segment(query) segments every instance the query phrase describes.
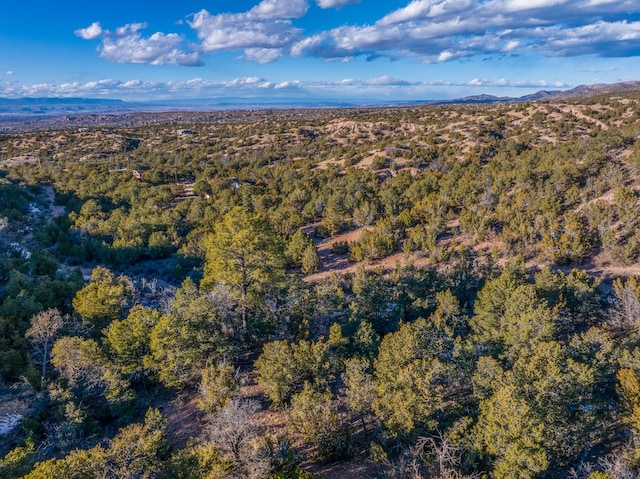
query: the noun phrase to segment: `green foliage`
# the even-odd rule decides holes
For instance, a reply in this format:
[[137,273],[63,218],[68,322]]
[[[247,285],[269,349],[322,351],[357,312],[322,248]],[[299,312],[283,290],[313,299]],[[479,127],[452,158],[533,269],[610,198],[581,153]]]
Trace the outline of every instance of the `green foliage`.
[[560,265],[578,263],[592,252],[595,246],[593,235],[587,229],[582,218],[569,211],[560,221],[554,221],[547,227],[543,233],[540,245],[540,258]]
[[568,351],[556,342],[540,342],[530,353],[521,355],[510,370],[503,370],[500,363],[490,358],[480,358],[473,380],[475,394],[480,400],[481,411],[476,431],[481,438],[481,448],[495,458],[495,476],[508,477],[508,470],[516,471],[524,477],[533,477],[552,463],[557,463],[565,457],[579,453],[589,442],[589,437],[596,432],[599,401],[595,394],[597,386],[595,371],[588,363],[577,361],[569,356]]
[[224,333],[220,313],[209,297],[200,294],[192,280],[187,278],[177,292],[170,313],[159,318],[150,333],[150,355],[144,358],[144,366],[156,371],[161,382],[167,386],[181,388],[195,384],[204,365],[211,360],[215,361],[223,357],[228,350],[228,340]]
[[419,320],[414,323],[402,325],[399,331],[386,335],[381,343],[378,355],[374,362],[374,384],[376,395],[372,403],[375,414],[392,434],[410,435],[425,427],[433,425],[434,413],[440,408],[444,391],[439,386],[447,373],[447,366],[442,359],[449,354],[444,351],[451,346],[446,339],[442,338],[441,333],[424,320]]
[[610,475],[599,471],[594,471],[596,472],[592,472],[588,477],[588,479],[613,479]]
[[274,405],[281,405],[287,403],[295,393],[301,391],[306,381],[311,383],[318,388],[322,388],[333,375],[329,353],[329,344],[322,341],[312,342],[302,340],[296,343],[290,343],[286,341],[275,341],[265,344],[261,355],[254,364],[258,377],[258,383],[265,388],[265,393]]
[[474,306],[474,315],[470,323],[475,332],[482,337],[489,339],[495,331],[500,329],[500,320],[504,313],[508,302],[508,297],[520,286],[525,284],[527,280],[524,265],[521,260],[508,263],[502,272],[497,278],[487,281],[483,288],[478,292],[478,296]]
[[32,440],[27,440],[23,446],[16,447],[7,453],[0,461],[0,476],[6,479],[16,479],[26,474],[29,470],[34,459],[35,445]]
[[160,320],[161,316],[159,312],[153,309],[136,306],[130,310],[128,316],[124,319],[111,322],[108,327],[104,330],[107,342],[115,364],[121,373],[134,378],[144,375],[146,370],[144,363],[144,358],[148,357],[151,353],[150,339],[151,333]]
[[640,382],[632,369],[624,368],[618,371],[617,378],[619,386],[619,390],[623,405],[626,411],[626,420],[636,435],[640,433]]
[[367,430],[367,421],[373,417],[372,404],[375,398],[376,391],[374,385],[371,365],[369,360],[354,358],[345,361],[345,370],[342,376],[343,381],[345,385],[345,401],[351,416],[356,420],[361,420],[365,434]]
[[496,279],[488,282],[479,293],[474,309],[476,314],[470,321],[472,327],[481,340],[489,347],[488,351],[494,354],[502,355],[509,360],[525,352],[533,350],[538,342],[552,339],[557,329],[557,321],[556,314],[544,299],[540,299],[533,285],[525,283],[526,279],[523,270],[518,268],[514,271],[507,269]]
[[271,228],[268,222],[259,216],[242,207],[236,207],[226,214],[222,221],[216,224],[214,234],[207,239],[206,247],[207,251],[201,288],[206,291],[212,289],[216,283],[229,287],[238,301],[241,312],[241,334],[247,334],[249,325],[249,316],[260,301],[269,285],[273,285],[282,280],[283,270],[283,255],[280,241]]
[[232,465],[222,457],[217,447],[212,442],[205,442],[194,447],[186,449],[181,449],[172,455],[168,469],[168,476],[175,479],[222,479],[231,476]]
[[350,454],[351,446],[351,440],[350,433],[342,423],[336,408],[332,401],[333,395],[328,389],[322,392],[317,391],[307,383],[300,393],[296,394],[291,400],[290,421],[293,428],[306,440],[312,442],[319,457],[326,460],[345,458]]
[[110,471],[113,477],[149,479],[156,478],[163,469],[163,462],[167,456],[168,448],[165,438],[165,424],[164,420],[158,411],[150,409],[146,415],[144,424],[133,424],[124,428],[111,440],[106,448],[99,445],[87,450],[76,450],[72,452],[63,459],[53,459],[36,464],[35,468],[24,478],[33,479],[42,479],[55,477],[61,479],[98,479],[104,476],[104,471]]
[[286,341],[276,341],[265,344],[262,353],[254,365],[258,374],[258,381],[265,389],[265,393],[274,404],[279,405],[287,402],[296,389],[301,387],[299,375],[296,366],[293,362],[293,358],[294,352],[293,345]]
[[[175,134],[175,126],[27,132],[0,138],[3,158],[38,156],[38,166],[7,162],[0,176],[0,376],[7,384],[25,378],[39,388],[39,376],[46,376],[50,402],[24,421],[36,453],[16,448],[1,463],[0,475],[23,475],[39,459],[34,477],[309,477],[292,448],[269,444],[255,417],[257,404],[242,404],[233,398],[237,378],[228,357],[247,358],[253,343],[264,347],[254,369],[274,405],[293,403],[300,433],[332,457],[353,439],[356,452],[372,441],[387,450],[374,474],[428,476],[545,477],[566,472],[589,446],[589,458],[614,452],[596,466],[612,478],[639,464],[634,446],[621,455],[625,436],[635,440],[637,377],[640,377],[640,291],[635,277],[612,281],[614,298],[584,271],[544,268],[530,276],[524,266],[537,260],[551,265],[582,264],[609,258],[613,267],[634,265],[640,255],[637,177],[638,94],[617,93],[582,102],[289,112],[224,113],[230,120],[184,126],[197,132],[188,139]],[[171,458],[140,446],[141,433],[112,437],[151,402],[178,392],[158,385],[180,388],[187,401],[199,385],[201,404],[212,423],[211,442],[188,446]],[[316,274],[310,284],[294,272],[285,281],[284,264],[307,275],[320,270],[318,251],[307,234],[312,229],[325,238],[356,227],[365,228],[351,248],[352,260],[375,262],[401,247],[407,264],[388,270],[384,261],[375,272],[356,266],[354,274]],[[56,307],[62,318],[73,311],[83,319],[35,335],[35,318]],[[323,270],[345,259],[335,257],[348,251],[343,237],[322,244]],[[357,165],[363,157],[392,158],[390,175]],[[73,266],[114,265],[113,272],[99,266],[88,286]],[[184,282],[172,304],[165,286],[177,286],[185,277],[202,278],[201,293],[192,280]],[[143,181],[132,178],[131,172],[109,171],[123,166],[145,170]],[[51,352],[57,375],[49,374],[46,357],[53,340],[58,339]],[[158,288],[144,286],[137,296],[131,285],[157,279]],[[446,450],[458,468],[440,460]],[[409,264],[438,264],[438,271]],[[134,297],[146,306],[129,309]],[[501,273],[495,265],[510,259]]]
[[378,221],[372,230],[365,229],[361,232],[360,236],[356,244],[351,246],[351,255],[355,261],[369,260],[378,259],[387,256],[395,251],[397,247],[398,235],[390,218],[386,218]]
[[129,279],[125,277],[115,277],[111,271],[103,267],[97,267],[93,270],[89,284],[79,291],[73,299],[74,310],[81,316],[88,326],[98,331],[113,321],[120,319],[131,297],[133,290]]
[[354,352],[361,357],[371,360],[376,357],[380,343],[380,335],[374,330],[372,325],[369,321],[363,320],[360,323],[352,339]]
[[321,265],[320,257],[314,244],[306,246],[301,262],[301,271],[306,274],[315,273],[320,269]]
[[198,406],[200,410],[209,415],[214,415],[220,409],[227,405],[236,393],[239,386],[238,373],[231,363],[223,361],[216,364],[206,366],[202,371],[202,376],[199,389],[200,395],[197,401]]
[[288,265],[295,267],[301,268],[305,252],[309,246],[314,246],[311,238],[307,233],[300,229],[295,232],[289,239],[287,242],[285,252],[285,257]]
[[516,397],[512,386],[506,386],[497,390],[491,399],[481,405],[481,414],[477,429],[479,439],[483,442],[487,452],[493,456],[495,467],[493,473],[496,478],[533,478],[545,471],[549,463],[544,447],[545,438],[543,426],[536,421],[532,414],[531,409],[526,402]]

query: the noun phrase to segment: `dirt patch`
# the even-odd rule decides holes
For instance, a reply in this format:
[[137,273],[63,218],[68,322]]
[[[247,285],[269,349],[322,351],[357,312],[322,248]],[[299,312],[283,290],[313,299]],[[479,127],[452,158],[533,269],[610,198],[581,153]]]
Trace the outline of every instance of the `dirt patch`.
[[198,439],[202,437],[206,425],[204,419],[197,406],[197,395],[193,392],[186,396],[181,396],[173,400],[161,401],[153,406],[157,408],[164,414],[167,420],[167,440],[171,448],[175,450],[185,448],[191,439]]
[[17,434],[22,430],[18,427],[23,418],[33,413],[38,406],[38,397],[31,388],[25,384],[18,383],[8,387],[0,387],[0,458],[6,454]]
[[50,216],[54,218],[59,217],[66,215],[66,210],[64,206],[58,205],[55,204],[55,191],[52,185],[45,185],[44,188],[44,194],[48,209],[50,213]]
[[32,404],[35,398],[35,396],[31,390],[19,388],[5,391],[4,393],[0,394],[0,417],[2,416],[15,414],[26,415],[29,411]]
[[38,158],[28,155],[22,155],[24,156],[19,156],[9,159],[3,161],[0,164],[5,167],[14,167],[19,166],[25,164],[34,164],[38,162]]

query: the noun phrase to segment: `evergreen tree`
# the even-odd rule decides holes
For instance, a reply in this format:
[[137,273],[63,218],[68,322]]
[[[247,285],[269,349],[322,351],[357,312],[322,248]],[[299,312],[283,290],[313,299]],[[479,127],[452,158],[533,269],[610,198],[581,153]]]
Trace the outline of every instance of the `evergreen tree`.
[[169,387],[184,387],[197,381],[201,371],[207,361],[221,359],[228,350],[229,343],[225,334],[218,309],[207,296],[201,295],[191,279],[187,278],[177,292],[170,314],[161,317],[150,332],[150,345],[151,355],[145,358],[145,366],[157,371],[160,381]]
[[133,294],[133,290],[129,277],[115,277],[111,271],[103,267],[97,267],[93,270],[89,284],[76,293],[73,302],[74,309],[94,331],[100,331],[111,322],[120,318]]
[[241,316],[241,334],[247,334],[252,305],[260,302],[269,286],[280,282],[283,277],[283,255],[281,242],[267,221],[243,207],[234,207],[214,228],[214,233],[206,241],[206,256],[204,268],[204,276],[201,283],[201,288],[206,291],[212,289],[215,284],[221,284],[229,287],[238,300]]
[[320,258],[317,251],[316,246],[312,244],[307,246],[304,252],[301,262],[301,269],[303,273],[307,274],[314,273],[318,271],[320,267]]

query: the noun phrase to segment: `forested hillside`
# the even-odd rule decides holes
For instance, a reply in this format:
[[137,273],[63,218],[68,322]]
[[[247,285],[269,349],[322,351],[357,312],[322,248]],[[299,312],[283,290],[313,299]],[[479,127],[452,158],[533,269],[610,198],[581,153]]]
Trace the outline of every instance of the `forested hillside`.
[[0,477],[5,478],[390,478],[640,478],[640,92],[629,91],[572,101],[375,109],[257,112],[206,122],[121,128],[102,126],[0,135],[0,425]]

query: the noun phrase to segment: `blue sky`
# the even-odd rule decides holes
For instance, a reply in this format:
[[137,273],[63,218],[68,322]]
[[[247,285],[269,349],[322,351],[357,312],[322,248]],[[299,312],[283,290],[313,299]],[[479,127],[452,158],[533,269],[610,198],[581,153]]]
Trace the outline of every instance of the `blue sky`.
[[117,98],[127,100],[149,100],[236,97],[265,97],[316,100],[419,100],[452,98],[483,93],[518,96],[542,89],[566,89],[582,84],[640,80],[640,0],[296,0],[228,1],[184,0],[179,2],[111,0],[107,2],[29,0],[5,2],[0,20],[0,96]]

